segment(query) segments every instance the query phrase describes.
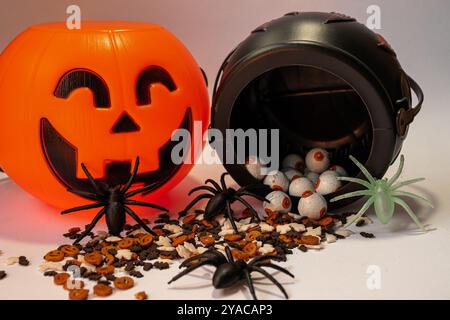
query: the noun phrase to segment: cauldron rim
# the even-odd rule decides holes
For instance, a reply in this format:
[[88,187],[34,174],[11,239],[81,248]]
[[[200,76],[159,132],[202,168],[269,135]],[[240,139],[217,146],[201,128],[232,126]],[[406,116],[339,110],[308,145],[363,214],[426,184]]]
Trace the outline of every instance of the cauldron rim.
[[[226,129],[230,128],[231,114],[237,99],[250,82],[266,72],[282,67],[296,65],[307,66],[321,69],[334,75],[348,83],[359,95],[368,111],[371,123],[373,137],[369,154],[365,164],[375,177],[381,178],[387,170],[391,162],[396,156],[396,146],[398,142],[393,114],[395,115],[392,103],[385,89],[373,72],[356,57],[338,48],[319,42],[303,40],[293,40],[288,42],[278,43],[262,47],[252,51],[238,60],[234,61],[233,68],[221,75],[218,88],[213,93],[213,103],[212,126],[224,133]],[[224,163],[225,168],[240,186],[255,183],[255,180],[246,169],[244,165],[238,165]],[[350,183],[343,186],[334,196],[360,189],[358,185]],[[350,200],[348,202],[342,201],[335,207],[332,203],[330,208],[339,207],[354,201]],[[270,191],[268,187],[262,186],[260,193],[265,194]],[[357,177],[363,178],[360,172]],[[389,108],[380,108],[381,105]]]

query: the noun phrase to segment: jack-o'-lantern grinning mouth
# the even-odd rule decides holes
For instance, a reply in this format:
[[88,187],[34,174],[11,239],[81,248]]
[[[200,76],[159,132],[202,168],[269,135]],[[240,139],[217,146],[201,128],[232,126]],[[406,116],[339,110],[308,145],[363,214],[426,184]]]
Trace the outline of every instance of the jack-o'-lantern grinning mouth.
[[[42,148],[47,162],[52,171],[59,181],[68,188],[89,192],[96,192],[87,179],[83,179],[77,178],[77,147],[60,134],[47,118],[41,118],[40,123],[40,136]],[[174,176],[183,164],[174,164],[171,158],[171,153],[173,148],[178,142],[170,139],[159,148],[159,168],[154,171],[137,173],[135,183],[140,183],[146,185],[155,184],[153,189],[146,191],[150,192],[160,187]],[[105,167],[104,176],[98,180],[112,186],[126,183],[131,174],[131,162],[113,161]],[[190,107],[188,107],[178,129],[186,129],[192,136],[192,112]],[[141,151],[146,153],[146,150]]]

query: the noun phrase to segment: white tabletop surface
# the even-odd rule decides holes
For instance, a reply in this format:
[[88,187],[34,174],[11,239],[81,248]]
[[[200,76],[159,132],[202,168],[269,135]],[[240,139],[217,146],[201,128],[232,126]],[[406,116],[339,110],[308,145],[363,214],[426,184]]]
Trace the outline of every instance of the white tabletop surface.
[[[446,299],[450,298],[450,213],[447,180],[450,171],[447,150],[436,150],[424,134],[427,126],[419,124],[412,132],[403,150],[406,157],[403,179],[424,176],[428,179],[410,190],[428,197],[435,203],[435,209],[429,209],[408,200],[423,222],[437,229],[425,234],[416,233],[416,227],[400,209],[388,226],[382,226],[376,221],[372,212],[368,214],[374,220],[373,224],[361,228],[351,227],[355,231],[374,232],[376,239],[366,239],[356,233],[350,237],[332,244],[327,244],[323,250],[303,253],[296,249],[283,265],[296,275],[295,281],[282,274],[275,275],[284,285],[292,299]],[[0,299],[66,299],[67,293],[53,285],[50,278],[42,276],[38,268],[44,254],[58,245],[67,242],[61,235],[71,226],[87,224],[92,217],[83,214],[62,217],[57,210],[46,205],[24,192],[9,179],[0,181],[0,250],[4,251],[0,258],[0,270],[7,270],[8,276],[0,282]],[[129,291],[115,293],[111,298],[118,299],[132,299],[135,292],[145,290],[152,299],[250,299],[247,287],[240,286],[226,290],[214,290],[211,285],[212,268],[199,270],[169,286],[166,282],[178,271],[177,262],[168,270],[152,270],[146,273],[144,278],[138,279],[136,287]],[[207,177],[218,178],[223,169],[221,165],[197,165],[182,183],[158,201],[171,208],[173,213],[178,212],[187,202],[187,190],[200,183]],[[264,281],[258,281],[257,294],[262,299],[281,299],[280,295],[276,288]],[[27,267],[17,265],[7,266],[3,263],[7,257],[25,255],[30,259],[31,265]],[[368,282],[378,284],[378,288],[368,287]],[[106,230],[102,221],[96,229]],[[151,214],[140,211],[141,215],[151,218]],[[389,169],[387,176],[391,175],[396,165]],[[371,282],[379,274],[379,281]],[[426,155],[432,154],[432,162]]]

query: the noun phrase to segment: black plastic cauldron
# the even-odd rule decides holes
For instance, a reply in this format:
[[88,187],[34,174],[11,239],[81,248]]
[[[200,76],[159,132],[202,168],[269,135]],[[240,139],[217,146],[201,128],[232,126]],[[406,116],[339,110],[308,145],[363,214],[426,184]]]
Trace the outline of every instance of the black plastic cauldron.
[[[363,163],[375,177],[381,178],[399,153],[409,125],[421,108],[423,94],[419,86],[402,69],[393,50],[383,37],[375,33],[351,17],[337,13],[305,12],[293,12],[258,27],[228,55],[221,67],[214,86],[211,125],[225,134],[225,129],[276,128],[280,130],[280,159],[291,152],[303,155],[312,147],[322,147],[330,152],[334,163],[341,165],[352,175],[363,178],[348,156],[353,155]],[[242,164],[223,164],[239,185],[247,185],[257,182]],[[349,183],[327,198],[359,189],[357,184]],[[355,199],[332,203],[331,209],[343,206]],[[418,105],[412,108],[411,88],[418,97]],[[270,190],[262,185],[259,193],[264,194]]]

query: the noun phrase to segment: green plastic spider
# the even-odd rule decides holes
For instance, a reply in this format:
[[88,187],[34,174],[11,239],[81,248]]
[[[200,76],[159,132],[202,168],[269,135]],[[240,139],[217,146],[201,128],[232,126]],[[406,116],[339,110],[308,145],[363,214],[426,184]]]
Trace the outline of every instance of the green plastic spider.
[[407,203],[399,197],[403,196],[415,199],[423,202],[432,208],[432,204],[428,199],[409,192],[399,190],[401,187],[425,180],[422,177],[401,182],[396,182],[402,172],[404,163],[404,156],[401,154],[399,168],[392,178],[375,179],[369,172],[357,159],[350,155],[350,158],[361,171],[367,179],[367,180],[350,177],[339,177],[338,180],[352,182],[362,185],[368,189],[361,190],[344,194],[333,198],[329,201],[332,202],[352,197],[365,196],[370,196],[352,220],[346,223],[345,227],[347,227],[359,219],[373,203],[376,215],[382,224],[386,224],[390,221],[394,213],[395,204],[397,204],[404,208],[404,209],[420,229],[425,232],[427,231]]

